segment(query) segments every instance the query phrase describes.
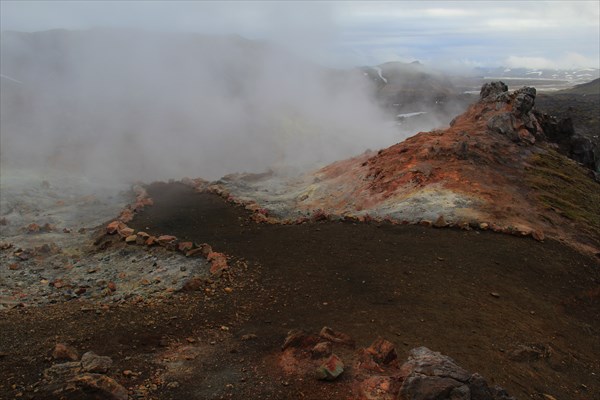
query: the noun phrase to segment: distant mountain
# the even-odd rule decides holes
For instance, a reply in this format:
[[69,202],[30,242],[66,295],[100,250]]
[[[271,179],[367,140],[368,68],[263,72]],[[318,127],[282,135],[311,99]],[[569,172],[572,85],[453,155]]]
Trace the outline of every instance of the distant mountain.
[[596,68],[581,68],[560,70],[558,69],[540,69],[500,67],[490,68],[479,67],[474,70],[476,76],[487,81],[494,80],[502,80],[510,86],[520,86],[522,81],[528,81],[530,85],[534,84],[538,90],[553,90],[569,87],[578,84],[585,83],[600,77],[600,69]]
[[600,95],[600,78],[599,78],[587,83],[577,85],[570,89],[562,90],[556,93],[565,94],[569,94],[592,95]]

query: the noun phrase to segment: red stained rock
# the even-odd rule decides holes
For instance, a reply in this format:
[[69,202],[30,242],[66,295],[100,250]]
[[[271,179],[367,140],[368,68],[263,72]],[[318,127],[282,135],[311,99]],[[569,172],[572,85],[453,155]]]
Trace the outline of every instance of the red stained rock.
[[540,230],[535,230],[531,232],[532,237],[536,240],[539,241],[543,241],[545,238],[544,232]]
[[33,223],[27,226],[27,232],[30,233],[36,233],[40,232],[40,228],[41,229],[39,225],[35,223]]
[[182,242],[178,244],[178,250],[185,253],[192,249],[193,247],[193,243],[191,242]]
[[157,242],[161,245],[164,246],[177,240],[178,239],[174,236],[168,235],[162,235],[157,238]]
[[375,362],[382,364],[388,364],[397,359],[397,355],[393,343],[390,342],[380,337],[374,341],[366,350],[370,354],[371,354]]
[[331,381],[336,379],[343,373],[344,369],[344,364],[340,358],[333,353],[326,361],[317,368],[316,375],[317,379],[322,380],[327,380]]
[[212,252],[208,254],[207,260],[211,263],[210,273],[214,275],[219,274],[228,268],[226,256],[222,253]]
[[71,380],[71,383],[80,388],[83,393],[94,393],[95,398],[99,398],[109,400],[126,400],[129,398],[127,390],[113,379],[105,375],[97,374],[82,374]]
[[75,361],[79,359],[79,355],[76,349],[71,346],[61,343],[57,343],[52,353],[52,357],[56,360],[66,360]]
[[342,332],[335,331],[328,327],[323,327],[319,334],[323,338],[332,342],[346,345],[350,346],[354,346],[355,342],[350,336]]
[[332,343],[328,341],[324,341],[316,344],[311,351],[311,356],[315,359],[327,357],[331,355],[332,353]]
[[130,235],[125,238],[125,242],[131,244],[132,244],[136,243],[138,236],[134,234],[133,234],[131,235]]

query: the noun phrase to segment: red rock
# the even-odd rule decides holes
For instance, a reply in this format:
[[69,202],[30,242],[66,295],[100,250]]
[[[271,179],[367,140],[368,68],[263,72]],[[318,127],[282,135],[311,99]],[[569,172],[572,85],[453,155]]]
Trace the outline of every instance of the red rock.
[[152,246],[158,244],[157,238],[154,236],[150,236],[145,242],[146,245],[148,246]]
[[203,255],[203,249],[201,248],[196,248],[186,252],[186,257],[191,257]]
[[328,327],[323,327],[319,334],[319,336],[323,338],[332,342],[346,345],[350,346],[354,346],[355,342],[350,336],[344,333],[335,331]]
[[28,233],[36,233],[40,231],[40,227],[38,224],[34,223],[33,223],[29,225],[28,224],[27,229]]
[[136,237],[136,243],[140,245],[145,244],[148,239],[150,236],[148,233],[144,232],[137,232]]
[[372,355],[365,349],[360,349],[357,353],[356,368],[358,369],[376,372],[380,373],[384,371],[382,367],[374,360]]
[[132,219],[133,221],[133,213],[130,209],[126,209],[122,211],[119,217],[119,220],[125,223],[130,222]]
[[329,380],[331,381],[336,379],[343,373],[344,369],[344,365],[342,361],[339,357],[333,354],[317,369],[316,374],[317,379],[322,380]]
[[157,240],[160,245],[165,246],[177,240],[178,239],[174,236],[170,235],[162,235],[158,237]]
[[82,389],[83,393],[94,393],[94,398],[110,400],[126,400],[129,398],[127,390],[113,379],[105,375],[97,374],[82,374],[74,378],[69,382]]
[[52,357],[56,360],[68,360],[75,361],[79,359],[79,355],[76,349],[71,346],[61,343],[57,343],[52,353]]
[[331,355],[332,353],[332,343],[328,341],[324,341],[316,344],[311,351],[311,356],[315,359],[327,357]]
[[543,241],[545,238],[544,232],[540,230],[533,230],[531,233],[532,237],[536,240],[539,241]]
[[228,268],[226,256],[222,253],[215,252],[211,252],[206,259],[211,263],[210,272],[213,276],[219,274]]
[[117,232],[122,238],[126,238],[128,236],[132,236],[135,231],[126,225],[125,224],[121,224],[117,230]]
[[200,250],[201,248],[202,254],[205,258],[208,258],[209,254],[213,252],[213,251],[212,247],[208,244],[207,243],[203,243],[199,245]]
[[191,242],[182,242],[178,244],[178,250],[185,253],[193,248],[193,243]]
[[131,244],[132,244],[136,243],[138,236],[134,234],[133,234],[131,235],[130,235],[125,238],[125,242]]
[[301,347],[303,342],[307,337],[307,333],[301,330],[294,329],[289,331],[285,340],[282,346],[282,351],[292,347]]
[[430,227],[432,226],[432,222],[428,220],[421,220],[419,223],[419,225],[426,227]]
[[390,342],[380,337],[379,337],[365,350],[372,355],[374,360],[378,363],[383,364],[388,364],[393,361],[397,359],[397,355],[393,343]]
[[116,286],[115,282],[111,281],[107,284],[107,288],[112,292],[115,292],[116,290]]
[[445,220],[445,219],[443,215],[439,215],[439,216],[434,223],[433,226],[437,228],[442,228],[447,226],[448,224]]

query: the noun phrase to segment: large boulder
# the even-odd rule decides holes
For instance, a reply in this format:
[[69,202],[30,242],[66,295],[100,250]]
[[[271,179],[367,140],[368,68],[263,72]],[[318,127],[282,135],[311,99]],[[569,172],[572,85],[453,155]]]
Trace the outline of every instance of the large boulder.
[[497,96],[502,94],[508,91],[508,86],[500,81],[485,83],[482,87],[480,91],[480,101],[495,101]]
[[454,360],[449,357],[433,351],[425,347],[419,347],[410,351],[408,361],[400,367],[403,382],[398,395],[398,400],[428,400],[432,399],[441,400],[515,400],[499,387],[489,387],[484,379],[479,374],[471,374],[456,364]]

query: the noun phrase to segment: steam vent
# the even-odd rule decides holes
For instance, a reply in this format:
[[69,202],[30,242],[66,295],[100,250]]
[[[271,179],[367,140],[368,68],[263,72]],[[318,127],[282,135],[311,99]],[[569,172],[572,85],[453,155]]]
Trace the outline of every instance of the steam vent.
[[[598,203],[600,196],[593,173],[555,151],[556,145],[548,140],[546,130],[555,133],[559,128],[559,122],[545,114],[535,110],[536,88],[524,87],[511,93],[503,82],[492,82],[482,85],[479,100],[452,121],[447,129],[419,133],[391,147],[334,163],[299,179],[285,181],[274,176],[233,175],[223,178],[210,189],[243,202],[255,203],[270,216],[278,220],[293,220],[299,217],[370,221],[390,220],[394,223],[490,230],[521,236],[531,236],[539,241],[549,235],[595,253],[599,246],[600,226]],[[563,176],[569,176],[567,186]]]

